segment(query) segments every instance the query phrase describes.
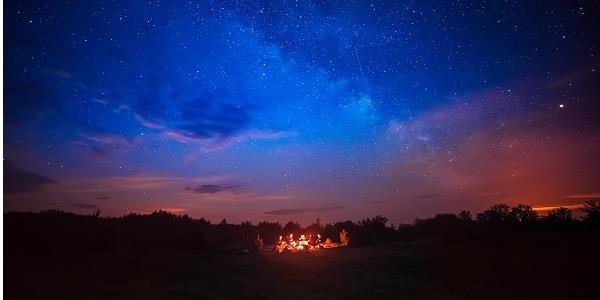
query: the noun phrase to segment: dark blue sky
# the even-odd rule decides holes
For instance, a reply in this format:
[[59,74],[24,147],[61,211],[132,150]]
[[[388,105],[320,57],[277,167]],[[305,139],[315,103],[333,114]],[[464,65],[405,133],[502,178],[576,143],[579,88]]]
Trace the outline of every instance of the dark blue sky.
[[299,220],[357,218],[382,213],[397,222],[441,211],[477,210],[496,202],[532,204],[536,206],[575,205],[600,193],[596,172],[600,166],[599,86],[600,8],[594,1],[355,1],[276,1],[272,2],[164,1],[6,1],[4,9],[4,158],[6,183],[5,207],[10,210],[34,210],[54,208],[84,212],[98,207],[107,214],[118,215],[130,211],[145,212],[160,209],[217,219],[225,217],[230,220],[295,219]]

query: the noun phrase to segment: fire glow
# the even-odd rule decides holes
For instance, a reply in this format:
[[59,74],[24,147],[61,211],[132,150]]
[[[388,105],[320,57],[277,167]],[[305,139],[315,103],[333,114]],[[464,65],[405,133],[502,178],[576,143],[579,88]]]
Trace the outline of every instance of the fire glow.
[[285,237],[280,235],[274,250],[279,253],[288,252],[294,253],[301,252],[310,252],[317,251],[321,249],[328,249],[347,246],[349,241],[347,232],[343,228],[340,234],[340,243],[336,243],[328,238],[323,242],[320,234],[312,235],[313,234],[307,235],[303,234],[298,237],[300,238],[295,238],[294,234],[290,234]]

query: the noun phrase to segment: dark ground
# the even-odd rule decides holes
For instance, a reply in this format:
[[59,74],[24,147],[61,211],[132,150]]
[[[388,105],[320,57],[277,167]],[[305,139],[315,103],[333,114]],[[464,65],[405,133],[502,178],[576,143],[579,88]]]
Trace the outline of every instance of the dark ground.
[[600,240],[595,232],[532,232],[514,235],[475,240],[447,241],[435,240],[391,243],[370,247],[325,250],[312,254],[231,254],[208,252],[185,252],[163,248],[137,253],[127,248],[102,253],[78,255],[60,253],[50,254],[27,254],[17,251],[5,251],[4,287],[6,299],[84,299],[107,298],[146,299],[351,299],[600,299],[600,258]]

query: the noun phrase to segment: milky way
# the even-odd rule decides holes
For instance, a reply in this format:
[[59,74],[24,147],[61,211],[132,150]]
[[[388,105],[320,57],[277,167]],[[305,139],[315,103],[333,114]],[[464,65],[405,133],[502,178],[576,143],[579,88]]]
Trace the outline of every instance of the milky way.
[[600,196],[600,63],[600,8],[595,2],[549,1],[542,3],[511,1],[391,1],[387,2],[287,1],[266,2],[99,1],[6,1],[4,7],[4,149],[5,209],[12,210],[62,209],[86,214],[98,207],[105,215],[162,210],[216,220],[297,220],[301,221],[355,219],[381,214],[398,223],[444,211],[480,210],[494,203],[523,203],[537,206],[576,205],[589,198]]

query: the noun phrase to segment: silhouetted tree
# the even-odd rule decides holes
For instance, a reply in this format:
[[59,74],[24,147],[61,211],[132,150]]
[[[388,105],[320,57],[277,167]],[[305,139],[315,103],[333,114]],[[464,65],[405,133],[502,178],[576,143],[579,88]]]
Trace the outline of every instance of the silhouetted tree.
[[283,233],[286,234],[294,234],[296,235],[300,233],[301,231],[301,227],[297,222],[289,221],[288,224],[287,222],[283,228]]
[[[18,228],[18,231],[10,230],[5,232],[5,236],[9,242],[29,251],[102,251],[124,247],[143,252],[152,247],[175,247],[179,249],[213,249],[228,250],[258,248],[262,245],[274,245],[279,236],[285,234],[321,234],[323,242],[328,238],[337,243],[349,240],[349,246],[370,245],[395,240],[409,240],[430,236],[445,238],[469,238],[493,234],[497,231],[482,224],[521,224],[518,229],[523,229],[540,219],[531,206],[525,205],[510,206],[503,204],[497,204],[477,215],[477,222],[473,222],[470,211],[462,211],[458,214],[442,213],[426,219],[416,219],[413,225],[404,224],[395,229],[387,225],[388,219],[380,215],[355,222],[349,220],[322,226],[319,220],[303,229],[297,222],[287,222],[283,228],[279,223],[260,222],[256,226],[249,222],[238,224],[228,224],[224,218],[220,223],[212,224],[204,219],[193,219],[186,215],[182,216],[159,210],[147,215],[133,213],[122,217],[100,217],[99,213],[83,216],[56,210],[43,211],[39,213],[7,213],[4,218],[12,223],[4,228]],[[566,225],[577,229],[578,221],[574,219],[571,211],[565,208],[559,208],[549,212],[542,220],[540,224],[548,224],[547,228],[560,228]],[[600,224],[600,200],[590,200],[585,203],[582,209],[586,224]],[[514,227],[508,226],[501,228],[510,229]],[[540,229],[545,227],[535,226]]]
[[261,222],[257,224],[257,231],[263,239],[265,243],[270,244],[274,244],[279,236],[282,234],[282,228],[280,224],[279,223]]
[[350,245],[356,246],[357,245],[370,245],[378,243],[382,241],[389,240],[392,236],[394,232],[392,228],[386,226],[388,219],[381,215],[377,215],[377,216],[359,221],[353,233],[350,234]]
[[415,224],[413,229],[413,233],[418,236],[436,236],[447,237],[459,235],[462,235],[471,222],[469,214],[462,212],[463,216],[461,217],[452,213],[443,213],[435,215],[433,218],[421,219],[415,219]]
[[385,230],[388,219],[382,215],[378,215],[373,218],[369,218],[359,221],[359,225],[373,230],[374,231],[381,231]]
[[558,225],[564,225],[569,224],[573,222],[573,217],[572,213],[568,208],[560,207],[559,208],[553,209],[549,212],[545,219],[547,222]]
[[472,216],[471,212],[466,210],[462,210],[458,215],[460,219],[466,222],[468,222],[472,221]]
[[323,228],[319,222],[317,222],[306,227],[304,231],[307,234],[314,234],[314,235],[323,233]]
[[522,224],[529,224],[533,223],[538,220],[539,217],[536,211],[534,211],[532,207],[528,205],[519,204],[511,209],[512,214],[514,214],[518,222]]
[[582,209],[581,209],[585,214],[584,218],[583,216],[583,221],[588,224],[596,226],[600,225],[600,200],[596,199],[592,200],[589,200],[585,202]]
[[484,223],[497,225],[506,224],[512,224],[517,222],[517,218],[513,211],[512,211],[511,207],[505,204],[495,204],[488,209],[481,213],[477,215],[477,221]]
[[253,226],[251,222],[247,221],[240,223],[239,231],[243,237],[244,240],[247,245],[251,245],[254,244],[254,241],[257,235],[256,228],[257,227]]

